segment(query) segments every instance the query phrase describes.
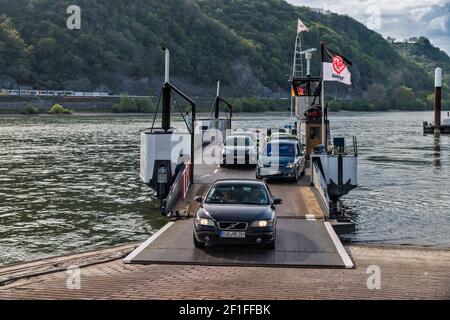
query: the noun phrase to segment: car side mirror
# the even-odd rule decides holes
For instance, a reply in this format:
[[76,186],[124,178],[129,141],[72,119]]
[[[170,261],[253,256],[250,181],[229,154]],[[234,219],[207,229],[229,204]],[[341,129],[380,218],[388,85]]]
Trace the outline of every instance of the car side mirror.
[[196,196],[194,199],[196,202],[201,203],[203,202],[203,198],[200,196]]
[[282,199],[280,198],[274,198],[273,201],[274,206],[275,205],[279,205],[282,204]]

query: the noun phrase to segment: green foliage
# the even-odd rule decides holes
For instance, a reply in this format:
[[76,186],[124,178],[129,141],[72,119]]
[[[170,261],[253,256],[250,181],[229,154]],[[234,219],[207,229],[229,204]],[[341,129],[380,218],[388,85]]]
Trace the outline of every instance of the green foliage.
[[415,95],[412,89],[405,86],[398,86],[393,92],[392,97],[393,105],[397,108],[401,108],[406,105],[411,105],[415,99]]
[[25,83],[31,81],[31,76],[30,57],[31,47],[26,45],[25,41],[22,39],[20,34],[15,27],[12,21],[8,18],[4,19],[0,18],[0,75],[6,75],[14,79],[18,82],[23,82]]
[[386,89],[383,85],[379,84],[372,84],[368,89],[366,94],[368,100],[373,102],[375,105],[379,105],[383,103],[386,97],[386,93],[387,93]]
[[[295,7],[282,0],[173,0],[169,1],[151,0],[103,1],[80,0],[76,3],[83,8],[82,28],[78,31],[68,31],[65,27],[66,9],[70,2],[66,0],[45,1],[25,0],[2,0],[2,12],[7,18],[0,21],[0,75],[10,76],[20,84],[26,84],[38,88],[60,89],[67,88],[66,81],[73,80],[82,81],[89,91],[103,85],[114,92],[123,92],[125,78],[137,79],[163,75],[163,55],[160,48],[163,44],[171,49],[174,77],[182,78],[191,84],[207,86],[219,79],[234,97],[255,96],[274,97],[282,93],[289,94],[286,74],[290,72],[297,18],[301,18],[311,30],[303,35],[305,48],[318,47],[321,40],[325,41],[329,46],[347,56],[353,63],[353,88],[344,87],[337,91],[343,96],[359,96],[373,84],[382,84],[388,89],[405,85],[415,90],[430,90],[432,83],[429,75],[423,73],[419,67],[399,55],[390,43],[355,20],[346,16],[320,14],[305,7]],[[317,74],[320,69],[320,58],[318,53],[313,56],[313,70]]]
[[26,103],[25,106],[24,110],[20,113],[31,115],[37,114],[39,113],[39,109],[34,106],[34,105],[30,103]]
[[156,111],[156,107],[155,104],[151,98],[137,98],[136,101],[137,112],[146,113],[153,113]]
[[329,104],[330,111],[338,111],[343,110],[352,111],[379,111],[383,110],[383,105],[379,105],[377,110],[377,107],[372,103],[365,99],[340,100],[334,99],[329,99],[328,102],[328,106]]
[[233,107],[233,112],[252,112],[252,113],[256,112],[279,111],[286,111],[290,110],[290,104],[289,100],[283,99],[260,99],[256,97],[250,97],[248,98],[244,98],[236,99],[232,101]]
[[[163,54],[160,48],[163,44],[171,49],[174,80],[183,79],[182,83],[208,87],[220,78],[228,95],[240,98],[235,100],[235,112],[284,111],[289,110],[289,100],[266,100],[253,97],[277,97],[290,94],[286,74],[290,73],[297,18],[301,18],[311,31],[302,35],[305,48],[318,48],[320,41],[325,41],[329,47],[343,54],[353,62],[352,72],[353,84],[351,88],[330,83],[327,87],[337,97],[329,103],[337,110],[381,110],[398,109],[413,110],[432,109],[434,102],[432,95],[434,67],[440,66],[446,71],[450,70],[450,58],[442,51],[432,46],[428,39],[421,37],[399,42],[392,38],[386,39],[349,17],[332,14],[322,14],[305,7],[295,7],[282,0],[173,0],[169,1],[151,0],[105,1],[78,0],[77,4],[83,8],[82,28],[78,31],[69,31],[65,28],[66,8],[71,3],[67,0],[2,0],[2,16],[0,20],[0,77],[13,80],[20,85],[27,85],[44,89],[73,89],[66,83],[75,81],[83,84],[84,91],[92,91],[102,86],[114,92],[128,90],[126,79],[154,79],[163,75]],[[133,99],[125,97],[113,107],[113,112],[154,112],[155,106],[151,99]],[[443,108],[450,107],[450,72],[444,72]],[[313,75],[317,75],[320,69],[320,55],[315,53],[312,62]],[[354,101],[342,100],[352,96]],[[211,95],[205,91],[202,95]]]
[[114,105],[113,104],[112,111],[116,113],[137,112],[137,109],[136,102],[134,99],[127,96],[123,96],[122,98],[121,96],[119,103]]
[[[443,108],[448,109],[450,105],[450,57],[438,48],[433,46],[427,38],[423,37],[413,38],[406,41],[400,42],[393,42],[393,47],[405,58],[413,62],[432,78],[434,77],[435,68],[439,67],[443,69]],[[428,109],[433,107],[434,101],[434,96],[431,89],[426,92],[420,92],[419,94],[423,96],[421,99]]]
[[62,105],[58,104],[54,104],[48,111],[49,114],[70,114],[73,112],[69,109],[65,109]]
[[123,96],[117,104],[113,105],[112,110],[115,113],[137,113],[135,112],[144,113],[151,113],[155,112],[156,108],[151,98],[134,98],[127,96]]
[[[432,105],[427,102],[428,96],[416,96],[412,89],[405,86],[400,86],[394,89],[386,91],[382,100],[380,95],[375,100],[368,93],[365,98],[347,100],[337,99],[330,97],[328,97],[329,106],[331,111],[338,111],[342,110],[353,111],[377,111],[400,110],[409,111],[428,110],[432,109]],[[381,90],[380,88],[372,90]],[[434,96],[433,98],[433,104],[434,102]]]

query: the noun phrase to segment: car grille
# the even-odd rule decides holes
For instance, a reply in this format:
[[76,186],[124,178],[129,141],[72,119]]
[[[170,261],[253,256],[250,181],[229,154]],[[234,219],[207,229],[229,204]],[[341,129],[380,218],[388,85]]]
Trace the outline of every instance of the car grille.
[[246,230],[248,225],[247,223],[243,222],[219,222],[219,228],[222,230]]

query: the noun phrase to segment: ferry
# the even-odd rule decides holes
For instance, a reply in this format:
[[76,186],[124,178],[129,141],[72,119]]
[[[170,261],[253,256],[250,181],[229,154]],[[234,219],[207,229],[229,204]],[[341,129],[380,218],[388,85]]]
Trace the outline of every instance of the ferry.
[[[144,183],[154,190],[161,204],[161,213],[168,218],[167,224],[125,258],[124,263],[147,264],[230,265],[235,266],[354,268],[354,264],[339,239],[338,234],[353,232],[356,224],[341,211],[341,198],[357,186],[357,173],[358,153],[355,137],[347,147],[344,137],[332,138],[324,92],[323,77],[311,77],[310,66],[313,50],[302,51],[297,45],[294,53],[297,60],[304,54],[308,65],[306,75],[294,73],[290,79],[292,87],[295,121],[281,129],[253,130],[233,128],[231,115],[233,107],[220,96],[219,85],[210,118],[197,120],[195,101],[170,82],[170,51],[165,47],[165,75],[157,108],[150,128],[141,131],[140,177]],[[255,147],[260,158],[271,139],[272,131],[285,132],[284,140],[279,133],[276,141],[287,141],[294,149],[297,157],[309,160],[302,163],[301,174],[289,175],[291,182],[258,181],[255,166],[224,166],[220,164],[225,138],[230,136],[243,137],[243,141],[255,141]],[[171,127],[171,107],[179,110],[185,124],[185,129]],[[190,107],[189,115],[181,112],[177,100],[185,100]],[[250,245],[250,248],[238,246],[233,249],[219,246],[223,243],[234,245]],[[220,107],[225,104],[230,115],[221,116]],[[161,114],[161,127],[155,126],[157,114]],[[208,152],[216,155],[215,161],[204,157]],[[250,148],[233,148],[234,157],[239,150],[244,151]],[[253,139],[246,139],[242,132],[253,135]],[[261,243],[270,250],[259,250]],[[280,163],[273,157],[272,162]],[[296,43],[301,35],[297,34]]]

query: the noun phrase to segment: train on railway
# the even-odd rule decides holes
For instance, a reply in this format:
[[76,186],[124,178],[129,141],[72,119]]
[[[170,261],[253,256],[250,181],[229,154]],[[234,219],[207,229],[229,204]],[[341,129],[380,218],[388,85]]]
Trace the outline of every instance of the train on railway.
[[24,89],[0,89],[0,96],[48,96],[52,97],[63,96],[86,97],[107,97],[111,95],[107,92],[83,92],[63,90],[46,90]]

